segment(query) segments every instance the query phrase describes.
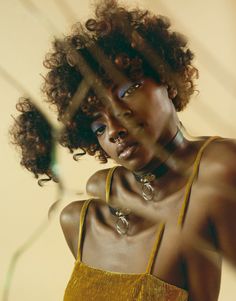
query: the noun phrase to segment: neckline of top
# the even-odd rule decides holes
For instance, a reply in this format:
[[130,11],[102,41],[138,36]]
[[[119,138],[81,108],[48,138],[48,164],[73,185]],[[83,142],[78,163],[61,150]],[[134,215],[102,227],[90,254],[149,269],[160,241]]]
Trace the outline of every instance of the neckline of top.
[[169,283],[163,280],[156,276],[152,275],[152,274],[147,272],[137,273],[131,273],[117,272],[96,268],[82,261],[76,260],[75,265],[79,265],[97,272],[104,273],[116,276],[129,277],[142,277],[146,276],[150,277],[156,281],[157,281],[163,284],[164,285],[169,286],[182,291],[188,294],[188,291],[183,288],[177,286]]

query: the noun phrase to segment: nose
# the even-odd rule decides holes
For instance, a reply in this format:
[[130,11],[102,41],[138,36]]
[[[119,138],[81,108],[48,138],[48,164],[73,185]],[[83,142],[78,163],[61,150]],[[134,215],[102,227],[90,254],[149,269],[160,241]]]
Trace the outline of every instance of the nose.
[[108,134],[110,143],[111,142],[114,143],[119,140],[123,140],[126,137],[128,133],[127,129],[122,125],[118,119],[114,117],[110,117],[109,120],[109,125],[108,123],[109,129]]

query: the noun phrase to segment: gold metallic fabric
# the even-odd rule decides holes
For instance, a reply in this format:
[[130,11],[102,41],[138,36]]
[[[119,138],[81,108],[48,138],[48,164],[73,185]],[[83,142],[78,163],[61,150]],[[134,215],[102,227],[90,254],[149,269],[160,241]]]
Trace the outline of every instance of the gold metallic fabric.
[[[78,247],[78,257],[75,263],[74,269],[64,294],[64,301],[188,301],[188,292],[183,289],[167,283],[151,274],[154,261],[159,249],[164,232],[165,227],[164,223],[159,223],[156,238],[151,253],[147,267],[145,272],[140,274],[130,273],[123,273],[107,271],[90,266],[82,261],[82,238],[85,233],[83,233],[85,219],[87,210],[89,205],[92,200],[86,200],[81,211]],[[209,143],[219,137],[210,137],[203,145],[199,151],[195,160],[192,173],[186,186],[185,194],[178,220],[178,226],[182,227],[186,214],[190,197],[191,189],[193,183],[198,173],[200,161],[203,151]],[[106,199],[109,200],[110,189],[112,182],[112,176],[114,168],[108,174],[106,190]]]
[[150,274],[142,273],[144,274],[126,274],[110,272],[92,268],[81,262],[77,262],[70,281],[67,287],[65,294],[64,301],[145,301],[155,301],[185,301],[188,299],[188,295],[186,291],[164,282]]

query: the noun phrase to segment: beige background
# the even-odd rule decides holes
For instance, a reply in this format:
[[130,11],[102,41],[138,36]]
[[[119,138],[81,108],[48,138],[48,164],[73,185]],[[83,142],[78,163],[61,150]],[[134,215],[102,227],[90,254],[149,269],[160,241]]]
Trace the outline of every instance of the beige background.
[[[186,34],[189,38],[191,46],[197,56],[196,65],[200,71],[199,89],[201,93],[194,97],[187,110],[179,116],[192,135],[219,135],[236,138],[235,116],[236,108],[235,98],[236,94],[235,84],[236,72],[236,0],[175,0],[151,1],[127,1],[131,4],[138,3],[143,7],[168,16],[172,19],[174,28]],[[67,12],[67,19],[58,5],[65,2],[57,0],[42,0],[33,2],[40,11],[36,11],[31,5],[31,10],[27,10],[21,1],[14,0],[8,1],[0,0],[0,7],[0,65],[6,69],[36,98],[41,100],[39,89],[41,82],[40,73],[44,73],[42,62],[45,52],[49,49],[52,37],[58,33],[49,28],[49,19],[60,35],[67,32],[74,19],[87,17],[90,9],[89,1],[67,0],[71,13]],[[9,126],[12,122],[11,114],[15,114],[15,104],[20,94],[15,88],[0,77],[1,102],[2,106],[0,113],[1,152],[0,161],[1,170],[0,237],[0,288],[2,292],[4,279],[11,256],[16,248],[22,244],[37,227],[43,218],[47,215],[48,209],[55,199],[57,187],[52,183],[41,189],[33,177],[19,166],[19,157],[9,144],[7,134]],[[21,258],[15,272],[9,299],[14,301],[45,300],[55,301],[62,300],[63,292],[73,266],[73,258],[64,241],[56,214],[48,229]],[[74,162],[71,155],[63,149],[60,153],[60,166],[66,186],[71,192],[65,196],[63,205],[77,198],[71,190],[83,192],[86,179],[95,169],[101,166],[91,158],[87,158],[78,163]],[[236,294],[236,274],[231,267],[224,267],[220,301],[234,301]]]

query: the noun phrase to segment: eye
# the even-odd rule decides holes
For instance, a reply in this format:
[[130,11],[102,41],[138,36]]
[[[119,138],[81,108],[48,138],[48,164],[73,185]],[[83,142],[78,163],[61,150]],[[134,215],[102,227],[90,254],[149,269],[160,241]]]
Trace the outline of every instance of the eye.
[[121,97],[122,98],[128,97],[143,85],[143,83],[141,82],[137,82],[139,83],[134,83],[133,85],[129,86],[127,90],[126,89]]
[[105,129],[106,126],[104,125],[99,125],[99,124],[97,125],[95,124],[91,126],[91,128],[93,132],[97,137],[100,136],[104,133]]

